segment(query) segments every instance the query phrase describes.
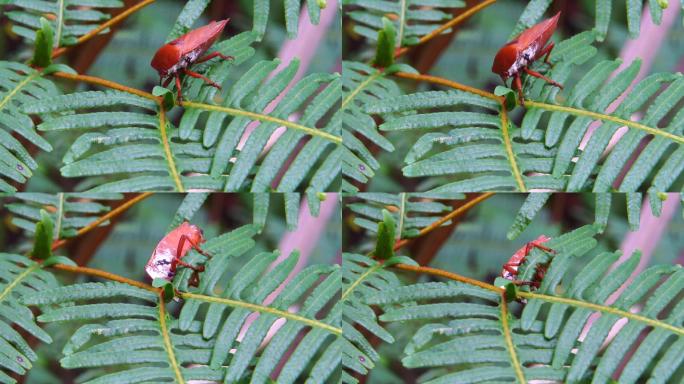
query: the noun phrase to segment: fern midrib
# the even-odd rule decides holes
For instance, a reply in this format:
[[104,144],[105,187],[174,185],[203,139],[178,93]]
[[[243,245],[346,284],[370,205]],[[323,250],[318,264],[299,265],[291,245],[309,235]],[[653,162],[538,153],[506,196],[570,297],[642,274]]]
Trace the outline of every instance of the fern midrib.
[[402,45],[403,39],[406,20],[405,21],[406,17],[407,1],[409,0],[400,0],[400,4],[399,26],[400,26],[397,42],[395,43],[395,47],[400,48]]
[[520,361],[512,339],[510,326],[508,319],[508,308],[505,294],[502,293],[501,298],[501,321],[502,331],[508,352],[511,358],[511,365],[515,372],[518,382],[522,384],[527,382],[521,367]]
[[537,299],[557,303],[586,308],[602,312],[611,314],[644,323],[650,326],[667,330],[680,336],[684,336],[684,329],[661,321],[636,314],[608,306],[586,302],[574,299],[546,295],[536,293],[519,291],[517,296],[530,299]]
[[612,122],[617,124],[644,131],[655,136],[660,136],[676,142],[680,144],[684,144],[684,137],[675,135],[671,133],[654,128],[637,122],[613,116],[575,108],[525,100],[526,106],[540,108],[548,110],[564,112],[572,115],[589,117],[600,120]]
[[243,308],[257,312],[270,314],[287,319],[303,323],[309,326],[322,329],[339,336],[342,334],[342,329],[330,325],[324,322],[302,316],[285,311],[270,307],[231,299],[214,297],[185,292],[181,292],[180,296],[185,299],[194,299],[209,302],[217,303],[235,307]]
[[371,83],[383,75],[383,72],[378,70],[361,83],[350,93],[344,99],[341,105],[341,110],[344,110],[346,106],[350,102],[364,89]]
[[159,319],[160,329],[166,351],[168,356],[169,363],[173,370],[178,384],[184,384],[185,382],[180,370],[180,367],[176,358],[172,343],[169,336],[170,332],[167,326],[166,321],[166,312],[165,307],[164,298],[160,296],[159,301]]
[[58,239],[60,238],[62,222],[63,213],[64,205],[64,193],[59,193],[58,196],[57,216],[57,221],[55,227],[55,238]]
[[[518,291],[517,296],[522,298],[531,299],[536,299],[591,309],[599,312],[608,313],[648,324],[650,326],[667,330],[680,336],[684,336],[684,328],[677,327],[658,320],[651,319],[640,315],[607,306],[582,301],[574,299],[552,296],[530,292]],[[420,267],[404,264],[396,264],[391,267],[400,269],[439,276],[452,280],[479,287],[494,292],[501,294],[503,289],[496,286],[450,272],[434,268],[419,266]]]
[[340,301],[345,301],[347,297],[350,293],[370,275],[376,271],[382,268],[384,266],[381,264],[376,264],[370,268],[365,272],[346,289],[343,293]]
[[40,268],[40,264],[34,264],[26,269],[25,271],[20,274],[10,283],[3,290],[0,294],[0,302],[4,301],[11,293],[14,288],[25,278],[32,273],[37,269]]
[[342,144],[342,137],[333,135],[321,130],[309,127],[283,119],[278,118],[263,114],[233,108],[186,101],[180,103],[181,106],[188,108],[193,108],[226,113],[231,115],[247,117],[251,119],[264,122],[273,123],[293,129],[302,131],[312,136],[317,136],[338,144]]
[[502,102],[501,107],[501,114],[502,134],[504,141],[504,145],[507,155],[511,170],[517,185],[520,192],[528,192],[523,181],[520,170],[518,166],[512,146],[512,140],[510,136],[507,111],[504,104]]
[[406,206],[406,193],[401,193],[400,196],[400,212],[399,210],[400,217],[398,230],[396,235],[395,236],[396,240],[402,239],[401,238],[403,232],[404,222],[404,218]]
[[166,116],[165,111],[163,105],[160,104],[159,120],[160,122],[160,132],[162,144],[170,174],[173,180],[176,187],[177,192],[185,192],[184,188],[180,179],[171,150],[168,136],[167,131]]
[[25,86],[41,74],[38,71],[29,75],[23,80],[17,84],[17,86],[10,91],[0,102],[0,110],[4,109],[11,99]]
[[63,21],[65,5],[65,0],[58,0],[58,13],[56,18],[57,30],[55,35],[55,39],[54,46],[59,48],[61,40],[64,21]]

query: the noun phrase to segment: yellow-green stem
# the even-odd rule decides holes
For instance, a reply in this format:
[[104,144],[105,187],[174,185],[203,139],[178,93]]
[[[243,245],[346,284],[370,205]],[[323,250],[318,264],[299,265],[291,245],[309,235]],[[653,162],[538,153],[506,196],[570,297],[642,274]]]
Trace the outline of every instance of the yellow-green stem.
[[383,263],[378,263],[370,268],[366,271],[357,279],[351,284],[347,288],[343,293],[341,297],[341,301],[345,301],[346,299],[354,290],[359,285],[368,277],[383,267]]
[[7,285],[5,287],[1,293],[0,291],[0,302],[10,295],[12,291],[20,282],[37,269],[40,268],[40,264],[34,264],[28,268],[20,274]]
[[351,92],[343,99],[341,106],[341,110],[344,110],[346,107],[356,96],[359,93],[372,82],[383,75],[383,70],[376,70],[378,71],[372,74],[365,80],[361,83]]
[[507,155],[511,170],[517,185],[519,192],[527,192],[526,187],[522,178],[522,175],[518,166],[515,155],[513,150],[512,141],[510,134],[509,127],[507,111],[504,104],[502,102],[501,107],[501,114],[502,134],[504,141],[504,145]]
[[649,134],[666,138],[671,140],[679,144],[684,144],[684,137],[675,135],[671,133],[636,122],[629,120],[595,112],[569,107],[556,105],[533,101],[525,100],[525,105],[528,109],[530,107],[562,112],[578,116],[585,116],[599,120],[606,121],[626,126],[630,128],[641,130]]
[[243,308],[257,312],[270,314],[290,320],[305,324],[311,327],[320,328],[336,335],[342,335],[342,330],[341,329],[317,320],[301,316],[285,311],[261,305],[224,298],[208,296],[186,292],[181,292],[180,295],[183,299],[194,299],[202,301],[216,303],[239,308]]
[[312,136],[317,136],[328,140],[338,144],[342,144],[342,138],[314,128],[308,127],[286,120],[262,114],[228,107],[206,104],[188,101],[184,101],[180,103],[180,105],[187,108],[193,108],[226,113],[231,115],[247,117],[254,120],[271,123],[274,123],[285,127],[302,131]]
[[175,382],[179,384],[184,384],[185,381],[180,370],[180,366],[174,352],[173,345],[170,339],[170,330],[167,326],[166,321],[166,314],[164,296],[160,292],[159,301],[159,317],[160,331],[168,357],[169,364],[173,370],[176,380]]
[[165,155],[170,175],[175,184],[176,192],[185,192],[184,187],[181,181],[170,146],[170,140],[167,133],[166,114],[163,104],[160,104],[159,119],[159,126],[162,145]]
[[507,348],[508,351],[511,358],[511,365],[516,375],[517,381],[521,384],[525,384],[526,382],[514,343],[513,343],[509,321],[508,305],[505,297],[505,293],[501,293],[501,319],[502,331]]
[[586,302],[569,298],[559,297],[529,292],[518,292],[518,296],[529,299],[537,299],[549,302],[556,303],[585,308],[626,318],[644,323],[655,328],[661,328],[676,334],[680,336],[684,336],[684,328],[675,326],[655,319],[653,319],[612,307]]

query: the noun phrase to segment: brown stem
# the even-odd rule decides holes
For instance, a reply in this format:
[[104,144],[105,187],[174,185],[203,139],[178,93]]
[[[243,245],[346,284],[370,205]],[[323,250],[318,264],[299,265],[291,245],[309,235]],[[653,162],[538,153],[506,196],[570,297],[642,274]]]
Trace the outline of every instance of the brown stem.
[[494,100],[503,105],[504,102],[503,97],[500,97],[492,93],[462,84],[440,77],[422,74],[418,74],[402,72],[397,72],[392,75],[402,78],[410,79],[418,81],[423,81],[446,86],[456,89],[471,93],[476,94],[489,99]]
[[[428,73],[441,57],[444,52],[448,50],[457,33],[459,32],[462,25],[451,27],[451,32],[440,34],[433,39],[419,46],[415,47],[409,55],[411,59],[412,65],[419,73]],[[480,0],[466,0],[466,7],[462,8],[455,8],[449,10],[453,18],[457,17],[475,6]]]
[[[441,225],[466,213],[472,208],[478,204],[494,195],[491,191],[480,195],[446,215],[421,230],[416,237],[420,237],[425,235],[440,227]],[[395,251],[401,248],[414,239],[403,239],[396,242],[394,248]]]
[[118,90],[136,95],[145,98],[149,99],[161,104],[161,98],[155,96],[150,93],[133,88],[111,81],[93,76],[66,73],[64,72],[56,72],[51,75],[56,77],[99,85],[109,88]]
[[[144,0],[139,3],[129,8],[125,11],[113,17],[78,39],[74,45],[78,45],[83,43],[98,35],[102,31],[121,22],[134,13],[146,6],[156,1],[154,0]],[[58,57],[65,53],[69,48],[74,46],[70,46],[68,47],[61,47],[53,51],[52,59],[53,59]]]
[[[79,265],[88,265],[88,264],[101,245],[109,236],[115,227],[117,222],[121,219],[122,215],[118,215],[109,218],[109,225],[105,226],[99,226],[93,229],[90,233],[84,234],[80,241],[70,243],[68,246],[68,254],[72,256],[72,260]],[[127,199],[113,202],[109,209],[116,209],[138,195],[136,194],[128,194]]]
[[[75,69],[79,73],[86,73],[102,52],[108,45],[116,33],[123,25],[122,23],[110,26],[109,32],[105,34],[100,34],[82,44],[78,50],[72,50],[68,52],[67,57],[71,67]],[[124,0],[124,7],[115,9],[111,14],[111,17],[115,17],[133,7],[138,0]]]
[[[419,265],[430,265],[432,261],[439,251],[448,240],[461,222],[462,216],[452,219],[450,224],[446,226],[441,226],[434,230],[433,234],[416,239],[410,246],[410,253]],[[458,209],[480,194],[469,194],[465,200],[452,200],[450,203],[454,210]]]
[[[443,32],[457,25],[476,13],[492,4],[496,2],[496,0],[486,0],[481,3],[473,7],[459,15],[454,18],[420,39],[417,45],[422,44],[430,40],[439,35]],[[406,53],[411,47],[404,47],[395,51],[395,58],[400,56]]]
[[127,284],[156,293],[160,291],[160,288],[156,288],[144,283],[98,269],[86,267],[74,266],[63,264],[56,264],[51,266],[53,268],[74,273],[90,275],[102,278]]
[[502,288],[470,278],[447,271],[435,268],[420,266],[416,266],[404,264],[396,264],[391,267],[422,274],[426,274],[443,277],[452,280],[476,286],[487,290],[499,293],[503,291]]
[[[145,199],[153,194],[152,192],[146,192],[140,194],[123,204],[102,216],[96,220],[85,227],[80,229],[77,233],[75,237],[80,236],[84,234],[89,232],[100,225],[100,224],[121,214],[139,202]],[[67,243],[67,239],[59,239],[54,241],[52,245],[52,249],[53,251],[61,247]]]

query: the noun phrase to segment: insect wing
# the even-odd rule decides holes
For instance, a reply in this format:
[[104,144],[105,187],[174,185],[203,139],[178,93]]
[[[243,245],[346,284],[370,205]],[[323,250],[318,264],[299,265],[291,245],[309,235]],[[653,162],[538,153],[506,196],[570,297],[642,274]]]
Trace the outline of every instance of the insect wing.
[[560,11],[556,15],[537,24],[523,31],[514,41],[523,49],[525,49],[536,44],[538,50],[542,48],[542,46],[546,44],[555,31],[560,14]]
[[205,26],[192,30],[175,40],[169,43],[179,48],[184,55],[192,52],[198,51],[202,52],[208,49],[220,35],[229,19],[226,19],[218,22],[213,22]]
[[167,280],[171,280],[175,274],[175,268],[176,256],[172,249],[169,248],[160,244],[155,250],[148,262],[145,268],[146,273],[153,279],[160,278]]

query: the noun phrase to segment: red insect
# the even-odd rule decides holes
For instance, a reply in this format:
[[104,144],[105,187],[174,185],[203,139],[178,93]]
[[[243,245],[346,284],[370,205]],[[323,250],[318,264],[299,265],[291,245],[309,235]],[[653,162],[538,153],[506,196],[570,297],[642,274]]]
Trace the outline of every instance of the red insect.
[[230,60],[234,57],[224,55],[219,52],[214,52],[206,56],[200,58],[213,44],[221,34],[229,20],[213,21],[209,24],[199,28],[192,30],[178,38],[161,47],[156,53],[151,63],[152,67],[157,70],[160,76],[160,84],[164,78],[169,78],[163,83],[164,87],[168,86],[171,81],[175,78],[178,96],[178,100],[182,100],[182,90],[180,78],[180,72],[193,77],[202,79],[211,86],[221,89],[220,85],[214,82],[205,76],[189,70],[188,67],[195,63],[201,63],[216,57],[220,57],[226,60]]
[[211,255],[202,250],[200,246],[205,240],[203,236],[203,231],[198,227],[187,222],[183,222],[180,226],[176,228],[169,233],[159,242],[145,267],[146,272],[152,279],[159,278],[171,281],[176,273],[177,266],[180,265],[191,269],[194,271],[190,281],[190,285],[197,286],[198,280],[198,273],[204,271],[204,266],[194,266],[184,262],[182,258],[193,248],[201,254],[207,257],[211,257]]
[[553,250],[543,245],[541,245],[551,239],[547,236],[541,235],[536,239],[528,243],[514,253],[506,264],[504,264],[501,272],[501,276],[506,279],[510,280],[519,285],[530,285],[538,288],[543,277],[546,271],[546,267],[541,265],[538,266],[535,276],[533,281],[523,281],[517,280],[518,276],[518,269],[533,248],[537,248],[550,253],[557,253]]
[[524,105],[521,76],[521,71],[526,73],[531,76],[537,77],[542,79],[549,83],[562,89],[562,85],[547,77],[539,73],[528,68],[531,63],[545,55],[545,63],[549,63],[549,56],[554,46],[553,41],[547,45],[556,28],[560,13],[559,11],[556,15],[533,26],[524,31],[517,37],[502,47],[495,57],[492,68],[492,72],[500,75],[505,84],[509,77],[514,77],[512,87],[518,92],[520,104]]

